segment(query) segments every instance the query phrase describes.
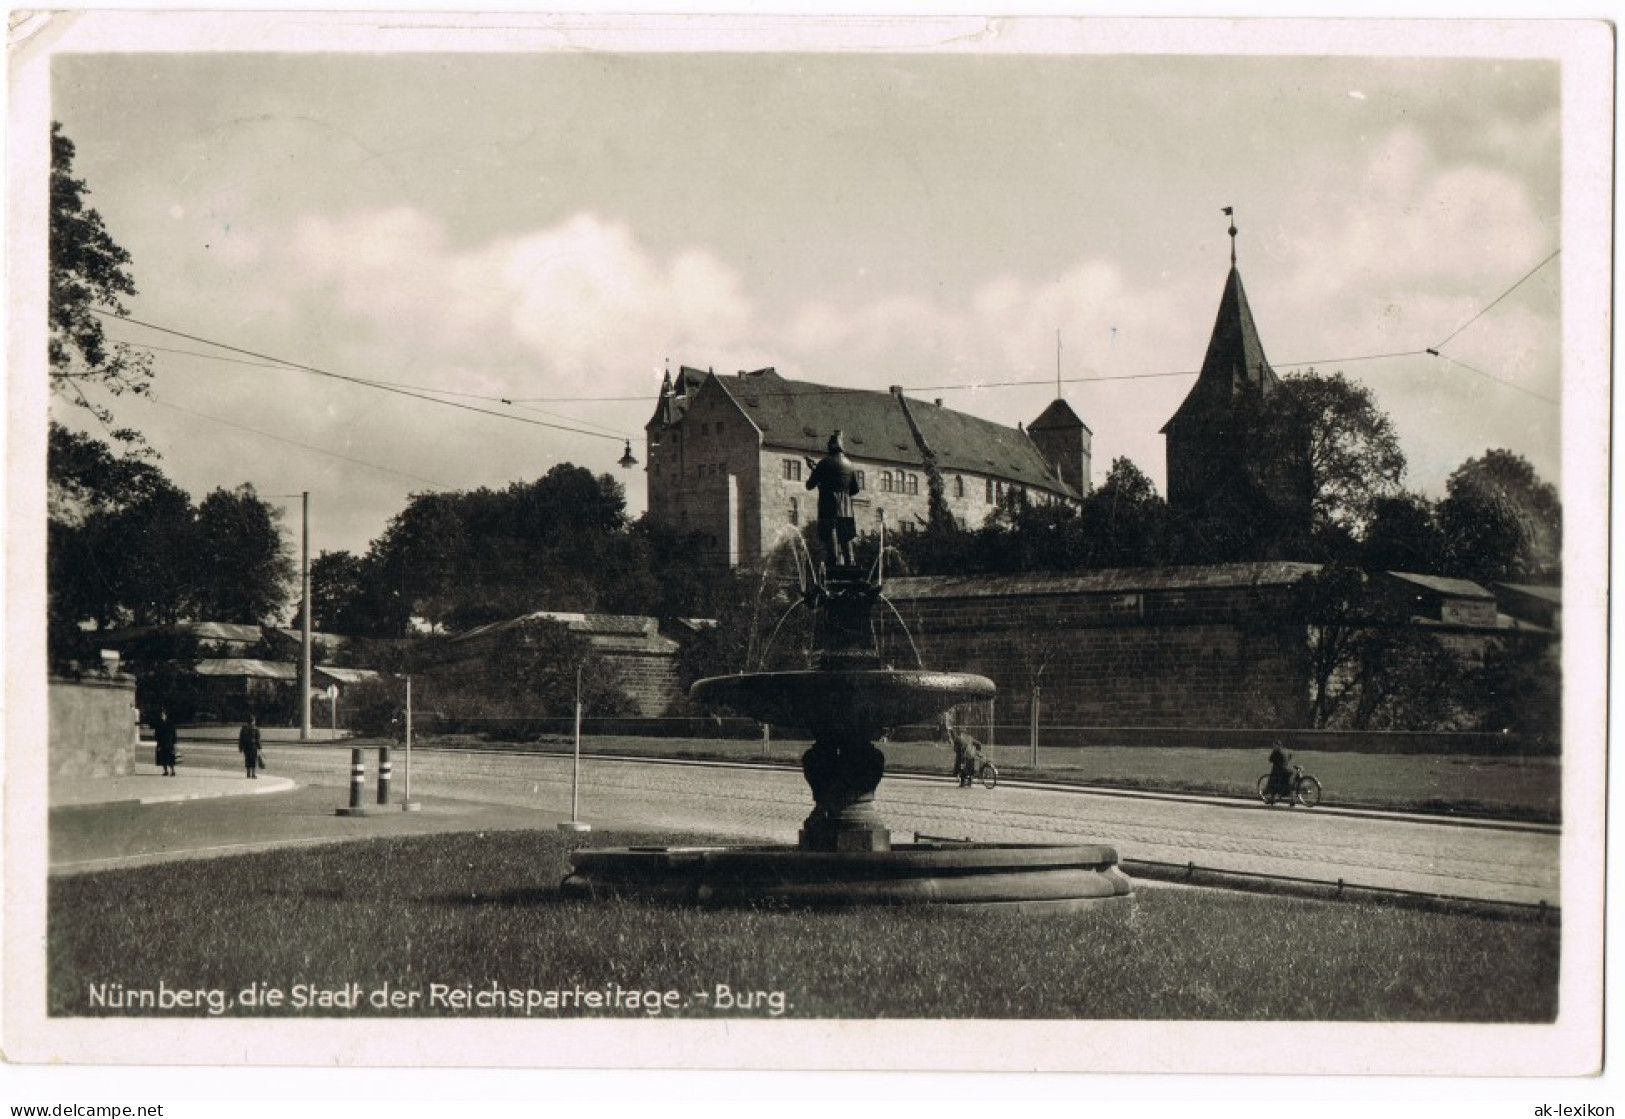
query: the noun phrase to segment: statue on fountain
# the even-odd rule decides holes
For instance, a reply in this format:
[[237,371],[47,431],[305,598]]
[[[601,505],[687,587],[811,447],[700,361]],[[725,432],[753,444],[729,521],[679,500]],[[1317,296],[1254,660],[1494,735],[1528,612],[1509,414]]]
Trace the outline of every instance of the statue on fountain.
[[831,569],[856,567],[853,546],[857,532],[852,499],[861,489],[856,468],[845,453],[841,431],[837,428],[828,440],[826,457],[815,462],[807,455],[811,472],[805,488],[818,491],[817,532]]

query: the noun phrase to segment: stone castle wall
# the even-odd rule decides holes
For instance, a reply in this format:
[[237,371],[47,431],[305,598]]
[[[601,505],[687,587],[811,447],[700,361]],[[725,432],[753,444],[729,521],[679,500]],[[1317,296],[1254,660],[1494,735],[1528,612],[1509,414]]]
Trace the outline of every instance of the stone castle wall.
[[631,698],[635,705],[635,715],[644,718],[656,718],[664,715],[682,693],[678,680],[676,657],[671,653],[636,654],[632,653],[606,653],[603,658],[612,666],[622,690]]
[[[1283,615],[1290,595],[1289,582],[1135,585],[1130,573],[1100,573],[1081,578],[987,577],[980,579],[899,579],[888,585],[887,596],[899,610],[927,667],[982,673],[997,683],[996,719],[1001,726],[1026,726],[1033,686],[1038,686],[1044,727],[1286,727],[1302,725],[1307,712],[1306,630]],[[913,654],[892,626],[887,657],[894,664],[911,663]]]

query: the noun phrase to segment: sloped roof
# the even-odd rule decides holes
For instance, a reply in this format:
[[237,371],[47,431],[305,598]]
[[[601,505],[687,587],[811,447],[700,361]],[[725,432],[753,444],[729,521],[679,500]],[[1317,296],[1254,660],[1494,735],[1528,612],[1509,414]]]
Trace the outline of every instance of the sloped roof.
[[343,684],[352,684],[367,680],[378,678],[379,674],[376,670],[356,668],[348,668],[313,665],[313,675],[324,676]]
[[[312,631],[312,642],[335,648],[341,647],[351,641],[349,637],[327,633],[320,631]],[[285,638],[295,643],[302,643],[302,629],[290,627],[276,627],[276,632]]]
[[1280,379],[1268,364],[1238,270],[1233,264],[1228,276],[1198,380],[1173,416],[1161,430],[1165,434],[1176,424],[1202,421],[1215,412],[1226,411],[1245,390],[1265,395],[1280,384]]
[[264,632],[263,628],[257,625],[213,622],[183,622],[158,625],[138,627],[111,632],[105,635],[104,640],[111,643],[123,642],[156,635],[187,636],[206,641],[252,644],[260,640]]
[[294,664],[246,658],[215,658],[198,662],[195,669],[198,675],[213,677],[249,677],[282,680],[298,680],[298,666]]
[[677,643],[659,634],[658,621],[652,617],[608,615],[550,611],[539,611],[517,617],[475,627],[451,638],[451,644],[464,644],[485,639],[544,620],[563,624],[568,630],[585,638],[596,650],[661,653],[673,652],[678,648]]
[[1562,600],[1561,587],[1545,585],[1502,583],[1497,585],[1510,591],[1536,599],[1554,606],[1561,606]]
[[673,378],[668,370],[663,379],[661,398],[657,401],[655,413],[645,428],[673,423],[680,418],[700,386],[711,373],[686,366],[680,366],[677,376]]
[[1028,425],[1028,431],[1042,431],[1051,429],[1072,430],[1081,428],[1086,431],[1090,430],[1086,424],[1063,398],[1057,397],[1044,411],[1040,416]]
[[[761,432],[764,445],[816,456],[824,454],[831,431],[842,430],[847,452],[855,458],[922,468],[925,461],[896,393],[842,388],[786,379],[771,369],[733,376],[713,376],[707,380],[728,395]],[[995,475],[1033,488],[1075,497],[1075,491],[1055,477],[1034,443],[1021,431],[933,404],[911,399],[907,405],[942,470]]]
[[1469,580],[1403,572],[1386,572],[1389,576],[1402,582],[1418,586],[1434,593],[1454,598],[1467,598],[1483,600],[1493,599],[1492,593],[1480,585]]

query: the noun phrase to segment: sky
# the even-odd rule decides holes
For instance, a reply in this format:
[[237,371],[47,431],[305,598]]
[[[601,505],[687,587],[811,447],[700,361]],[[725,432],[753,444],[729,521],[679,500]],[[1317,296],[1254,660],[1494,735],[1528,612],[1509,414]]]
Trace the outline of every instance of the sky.
[[[665,368],[757,369],[833,385],[905,391],[1011,425],[1034,419],[1059,391],[1094,431],[1094,483],[1123,455],[1165,489],[1163,426],[1195,381],[1231,260],[1226,207],[1235,208],[1239,267],[1269,360],[1278,372],[1339,371],[1368,388],[1393,420],[1409,463],[1407,486],[1437,498],[1453,469],[1490,448],[1510,448],[1563,487],[1564,310],[1564,61],[1500,37],[1485,50],[1419,36],[1369,52],[1260,54],[1220,36],[1132,36],[1128,50],[1104,49],[1075,24],[1037,50],[960,43],[862,51],[761,49],[699,50],[680,34],[645,40],[646,50],[569,38],[424,40],[348,39],[318,50],[292,34],[188,36],[177,21],[132,48],[59,44],[50,62],[48,117],[62,122],[94,205],[131,259],[139,294],[109,336],[154,348],[152,398],[112,400],[119,422],[143,430],[167,473],[194,497],[249,481],[298,525],[299,493],[311,493],[311,551],[364,550],[415,492],[507,487],[568,461],[617,477],[634,515],[645,509],[644,434]],[[75,409],[53,403],[53,417],[95,431]],[[640,466],[617,466],[628,438]]]

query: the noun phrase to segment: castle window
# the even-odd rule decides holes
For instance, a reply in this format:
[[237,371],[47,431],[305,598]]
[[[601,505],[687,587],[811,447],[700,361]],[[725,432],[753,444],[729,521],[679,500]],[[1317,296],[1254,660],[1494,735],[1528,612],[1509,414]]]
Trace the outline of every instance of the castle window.
[[911,473],[906,476],[906,492],[910,495],[918,495],[918,476]]
[[859,469],[856,474],[859,490],[862,491],[866,488],[866,480],[865,471]]
[[994,487],[994,483],[992,479],[985,479],[986,492],[985,499],[987,503],[993,503],[995,499]]
[[892,492],[893,483],[891,471],[887,470],[881,472],[879,487],[881,493],[888,493]]
[[703,436],[709,434],[709,424],[703,421],[700,426],[700,434]]
[[787,458],[782,460],[783,476],[784,481],[797,482],[802,481],[802,464],[800,460]]
[[963,499],[965,495],[965,486],[963,476],[957,474],[954,479],[954,496],[959,499]]
[[800,518],[800,506],[798,497],[791,497],[789,500],[788,523],[791,525],[798,525],[801,523]]

